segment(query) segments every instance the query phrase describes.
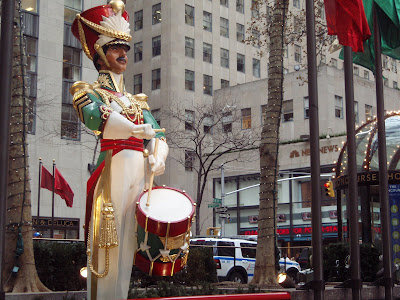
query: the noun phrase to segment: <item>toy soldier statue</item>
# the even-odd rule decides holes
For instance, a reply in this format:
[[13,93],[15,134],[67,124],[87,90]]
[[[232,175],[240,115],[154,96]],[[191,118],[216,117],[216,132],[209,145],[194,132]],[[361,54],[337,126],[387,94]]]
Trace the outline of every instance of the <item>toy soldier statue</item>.
[[[79,39],[86,55],[92,60],[99,73],[98,79],[93,85],[80,81],[76,82],[70,89],[73,99],[73,104],[81,121],[101,138],[101,151],[96,170],[88,181],[85,226],[88,260],[88,299],[102,299],[106,300],[127,298],[134,256],[137,249],[137,242],[135,234],[135,207],[138,196],[149,183],[150,172],[160,176],[164,171],[168,149],[164,133],[160,132],[158,125],[150,113],[146,94],[131,95],[125,91],[122,73],[125,71],[128,61],[127,54],[130,48],[128,43],[131,39],[129,25],[129,17],[121,0],[112,0],[109,5],[98,6],[78,14],[72,26],[73,35]],[[157,143],[157,156],[153,155]]]

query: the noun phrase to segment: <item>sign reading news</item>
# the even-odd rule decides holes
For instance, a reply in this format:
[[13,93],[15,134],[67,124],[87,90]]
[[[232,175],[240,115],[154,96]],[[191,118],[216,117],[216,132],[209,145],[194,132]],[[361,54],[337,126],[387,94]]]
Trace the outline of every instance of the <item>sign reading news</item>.
[[391,224],[392,246],[392,258],[394,263],[400,263],[400,217],[399,213],[400,201],[400,184],[389,184],[389,194],[390,216]]

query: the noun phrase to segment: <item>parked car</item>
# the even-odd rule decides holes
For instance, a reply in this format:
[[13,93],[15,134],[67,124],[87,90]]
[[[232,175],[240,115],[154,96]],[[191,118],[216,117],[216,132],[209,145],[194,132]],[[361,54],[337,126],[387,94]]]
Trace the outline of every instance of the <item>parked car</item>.
[[[220,281],[231,281],[245,283],[249,282],[253,278],[256,256],[256,252],[257,242],[243,239],[223,238],[195,238],[190,240],[190,247],[208,247],[212,248],[214,259],[217,266],[217,275]],[[285,272],[297,282],[297,275],[300,270],[300,265],[295,261],[291,260],[288,258],[280,258],[279,263],[281,269],[287,271]]]

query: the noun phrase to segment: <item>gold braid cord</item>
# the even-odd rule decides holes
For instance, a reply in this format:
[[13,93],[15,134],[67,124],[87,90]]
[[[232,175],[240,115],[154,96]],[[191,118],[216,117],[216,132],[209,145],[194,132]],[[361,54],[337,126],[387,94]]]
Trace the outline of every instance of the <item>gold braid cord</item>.
[[115,102],[122,108],[122,112],[125,116],[126,118],[132,122],[135,122],[139,117],[139,121],[142,121],[142,104],[137,100],[132,95],[128,93],[124,93],[124,94],[129,100],[131,104],[129,108],[128,108],[120,98],[109,92],[103,89],[95,89],[96,92],[102,97],[103,101],[107,106],[108,107],[110,107],[110,100]]
[[82,45],[84,52],[89,59],[92,60],[93,60],[93,58],[90,53],[90,51],[87,44],[85,35],[83,27],[79,18],[78,19],[77,21],[78,25],[78,29],[79,33],[80,41]]
[[[96,201],[103,201],[101,212],[102,218],[100,228],[100,240],[98,245],[93,245],[93,247],[104,248],[106,252],[105,259],[105,269],[103,273],[100,273],[94,269],[91,259],[91,252],[90,248],[91,238],[90,233],[91,229],[89,226],[88,243],[88,248],[87,252],[88,258],[88,265],[90,270],[96,277],[101,278],[105,277],[109,271],[109,250],[118,246],[118,233],[117,235],[113,206],[111,200],[111,170],[112,150],[108,150],[106,154],[105,164],[99,183],[95,197]],[[97,205],[93,206],[96,210]]]
[[131,41],[132,37],[131,35],[123,32],[121,32],[114,30],[108,29],[98,24],[92,22],[86,19],[80,15],[78,13],[77,17],[79,21],[79,19],[86,25],[97,32],[104,35],[111,37],[128,41],[128,42]]

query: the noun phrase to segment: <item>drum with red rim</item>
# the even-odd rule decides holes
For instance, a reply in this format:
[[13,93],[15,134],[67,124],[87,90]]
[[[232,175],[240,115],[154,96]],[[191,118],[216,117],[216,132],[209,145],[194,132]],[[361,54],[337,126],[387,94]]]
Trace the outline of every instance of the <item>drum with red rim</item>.
[[195,205],[192,199],[183,191],[169,187],[158,186],[152,189],[148,207],[147,205],[148,191],[143,192],[139,197],[136,209],[136,221],[138,249],[135,255],[135,265],[142,271],[150,275],[159,276],[171,276],[182,269],[186,263],[189,250],[190,231],[195,211]]

